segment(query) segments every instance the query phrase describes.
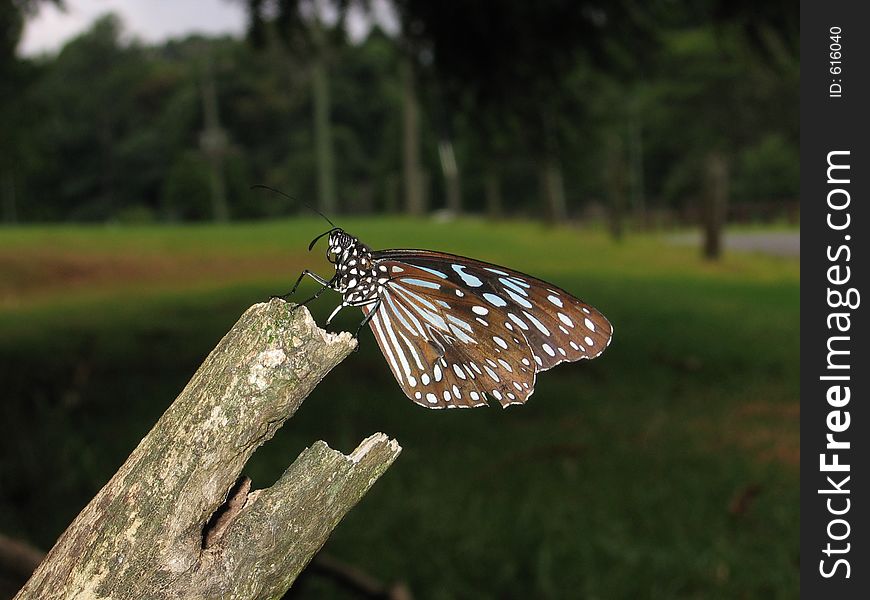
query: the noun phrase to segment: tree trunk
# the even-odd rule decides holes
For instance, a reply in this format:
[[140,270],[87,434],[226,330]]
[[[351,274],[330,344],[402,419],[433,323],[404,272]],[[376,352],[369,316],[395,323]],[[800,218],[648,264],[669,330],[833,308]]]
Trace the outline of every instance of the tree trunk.
[[384,177],[384,208],[386,213],[393,214],[400,212],[401,178],[397,172],[391,172]]
[[484,192],[486,201],[487,213],[491,219],[498,219],[502,217],[503,213],[503,201],[501,189],[501,181],[498,172],[495,167],[491,166],[486,169],[484,177]]
[[7,224],[15,224],[18,220],[16,194],[14,175],[12,169],[0,171],[0,199],[2,199],[2,221]]
[[643,137],[641,112],[636,100],[630,104],[629,121],[629,146],[632,208],[640,223],[646,226],[647,217],[646,212],[645,181],[643,154]]
[[323,42],[320,41],[316,50],[312,65],[312,85],[314,116],[314,132],[317,166],[318,198],[318,207],[325,215],[334,215],[337,211],[335,184],[334,153],[332,140],[331,121],[331,106],[327,67],[324,54]]
[[211,57],[206,49],[203,61],[202,86],[202,97],[204,120],[204,128],[200,140],[200,145],[209,163],[209,180],[211,193],[212,219],[218,222],[225,222],[229,220],[229,212],[223,168],[223,164],[228,145],[227,136],[220,124],[217,93],[215,80]]
[[721,256],[723,243],[722,237],[726,217],[729,191],[729,168],[727,159],[720,151],[712,151],[705,157],[704,218],[704,232],[703,255],[707,260],[716,260]]
[[461,185],[460,175],[455,157],[454,148],[452,142],[449,138],[444,138],[439,144],[439,153],[443,176],[445,180],[446,196],[446,206],[448,211],[455,215],[461,214],[462,210]]
[[238,477],[251,454],[280,428],[324,376],[354,349],[355,343],[350,334],[330,335],[317,328],[307,310],[275,300],[251,307],[217,345],[176,400],[112,478],[71,524],[16,598],[22,600],[63,598],[244,599],[280,597],[326,540],[330,532],[396,458],[401,448],[382,434],[371,435],[347,457],[318,441],[302,453],[273,486],[251,492],[249,479]]
[[410,58],[405,58],[402,65],[403,99],[403,172],[406,202],[406,209],[409,214],[417,216],[422,215],[427,211],[423,189],[423,178],[420,162],[420,126],[419,105],[416,95],[413,65]]
[[561,168],[555,158],[551,156],[546,156],[541,166],[541,176],[543,192],[548,211],[549,219],[554,223],[563,223],[567,217],[567,213],[563,179]]
[[624,157],[622,140],[616,132],[608,135],[606,150],[606,166],[605,170],[606,186],[608,197],[608,218],[611,235],[615,241],[620,241],[624,234],[624,219],[626,203],[626,162]]

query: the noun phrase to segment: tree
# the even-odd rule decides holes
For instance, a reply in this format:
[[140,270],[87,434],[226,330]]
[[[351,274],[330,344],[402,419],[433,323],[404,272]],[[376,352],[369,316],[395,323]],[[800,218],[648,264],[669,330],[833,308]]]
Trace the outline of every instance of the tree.
[[[563,81],[581,58],[617,66],[611,45],[631,46],[635,55],[651,41],[650,33],[643,23],[641,5],[630,0],[608,4],[606,8],[599,4],[555,0],[463,3],[447,6],[422,0],[398,0],[396,4],[402,17],[403,34],[417,51],[430,56],[436,76],[455,106],[467,106],[487,131],[504,129],[504,123],[514,119],[518,126],[519,141],[536,160],[541,186],[551,220],[562,220],[567,212],[562,169],[565,142],[560,118],[567,100]],[[490,196],[498,198],[498,187],[490,170]],[[633,53],[625,48],[623,56]]]
[[402,154],[403,176],[407,212],[412,215],[419,216],[425,213],[426,209],[424,178],[420,162],[420,107],[416,92],[414,60],[405,56],[401,67],[402,93],[402,129],[403,133]]
[[734,160],[741,150],[774,131],[787,131],[797,126],[796,106],[781,102],[791,79],[790,74],[773,72],[760,62],[757,50],[746,44],[739,29],[727,26],[714,31],[708,26],[684,27],[666,33],[660,54],[656,58],[657,80],[652,89],[654,111],[648,120],[651,137],[657,139],[670,157],[670,175],[675,181],[665,183],[698,200],[704,235],[703,254],[708,259],[718,259],[722,250],[722,232],[727,216]]
[[28,160],[30,149],[27,140],[26,130],[32,123],[29,118],[33,114],[27,110],[30,87],[35,80],[35,69],[17,56],[16,51],[26,19],[34,15],[42,4],[49,3],[59,7],[63,6],[62,0],[12,0],[0,3],[0,129],[3,133],[0,137],[0,219],[10,223],[18,220],[17,191],[20,184],[18,172],[22,162]]
[[331,120],[330,84],[329,79],[330,39],[336,33],[328,28],[325,4],[314,0],[303,2],[296,0],[246,0],[250,18],[249,33],[255,44],[262,45],[269,35],[265,16],[269,11],[275,14],[274,22],[279,38],[288,46],[308,56],[313,104],[312,116],[317,173],[318,208],[326,214],[335,213],[338,209],[335,188],[335,166]]
[[654,130],[651,137],[670,141],[672,161],[681,164],[670,172],[682,182],[672,185],[699,198],[704,235],[703,254],[708,259],[717,259],[722,253],[722,230],[726,221],[734,162],[741,149],[756,143],[773,132],[786,132],[797,145],[797,103],[782,102],[783,98],[796,97],[798,75],[798,13],[796,5],[784,1],[760,5],[743,1],[697,0],[659,15],[666,30],[656,64],[656,82],[652,91],[659,107],[655,116],[648,120]]
[[[52,118],[41,118],[31,135],[39,146],[39,168],[33,170],[31,192],[46,200],[30,210],[50,211],[53,207],[65,212],[67,216],[84,220],[104,219],[117,215],[133,199],[149,195],[155,200],[161,172],[165,169],[164,153],[160,152],[161,131],[145,124],[156,116],[149,95],[156,90],[149,89],[151,65],[140,45],[121,43],[122,24],[115,15],[107,15],[97,20],[90,29],[66,45],[34,89],[39,98],[40,110]],[[31,217],[44,216],[36,211]]]
[[207,49],[202,59],[201,70],[201,90],[204,120],[204,128],[200,135],[200,146],[210,165],[210,184],[212,211],[212,219],[221,222],[229,220],[229,207],[227,203],[226,187],[224,171],[224,162],[229,145],[226,133],[220,123],[219,106],[212,58]]

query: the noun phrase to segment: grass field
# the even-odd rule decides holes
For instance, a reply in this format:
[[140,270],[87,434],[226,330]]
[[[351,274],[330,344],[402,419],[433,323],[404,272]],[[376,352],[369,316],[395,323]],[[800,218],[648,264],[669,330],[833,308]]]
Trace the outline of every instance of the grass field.
[[[335,369],[273,440],[257,452],[246,471],[260,488],[269,485],[301,449],[319,438],[346,452],[371,432],[384,430],[405,448],[398,461],[337,529],[326,551],[385,581],[406,580],[417,598],[792,598],[798,596],[799,446],[799,262],[751,255],[733,255],[716,264],[703,263],[694,249],[669,246],[651,236],[637,236],[615,246],[601,233],[514,223],[490,225],[471,220],[443,223],[390,219],[343,221],[343,226],[374,247],[428,247],[481,258],[548,279],[600,308],[615,325],[614,343],[598,361],[557,367],[539,378],[534,397],[522,408],[429,412],[404,398],[369,332],[361,335],[361,350]],[[247,306],[288,288],[302,267],[329,273],[322,249],[305,253],[308,241],[326,228],[320,221],[301,220],[266,224],[131,228],[26,228],[0,231],[0,370],[4,392],[0,416],[6,430],[0,442],[0,530],[47,547],[118,466],[180,390],[205,355]],[[346,597],[329,584],[310,577],[299,586],[298,597]],[[313,305],[320,323],[336,303],[334,294]],[[353,328],[360,315],[345,311],[338,327]]]

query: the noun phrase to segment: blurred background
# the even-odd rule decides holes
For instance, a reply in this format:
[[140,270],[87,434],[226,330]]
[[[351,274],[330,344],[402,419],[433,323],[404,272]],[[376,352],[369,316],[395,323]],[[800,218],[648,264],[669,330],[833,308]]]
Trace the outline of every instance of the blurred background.
[[[303,267],[328,275],[330,264],[305,245],[327,226],[300,203],[250,186],[265,183],[315,206],[374,248],[425,247],[484,259],[550,280],[601,309],[616,327],[613,345],[597,361],[560,366],[539,379],[533,399],[523,407],[442,413],[424,410],[404,398],[368,330],[361,335],[361,349],[330,374],[277,436],[257,452],[246,470],[258,488],[270,485],[300,450],[319,438],[346,452],[373,431],[386,431],[405,447],[397,462],[338,527],[318,561],[288,594],[295,598],[359,598],[367,595],[339,575],[349,569],[387,587],[401,582],[416,598],[790,598],[798,596],[799,334],[798,4],[723,0],[427,2],[423,0],[115,0],[1,0],[0,16],[0,598],[15,594],[28,568],[108,479],[189,379],[206,354],[249,305],[287,290]],[[330,294],[311,306],[320,323],[339,300]],[[337,327],[352,330],[362,316],[345,310]]]

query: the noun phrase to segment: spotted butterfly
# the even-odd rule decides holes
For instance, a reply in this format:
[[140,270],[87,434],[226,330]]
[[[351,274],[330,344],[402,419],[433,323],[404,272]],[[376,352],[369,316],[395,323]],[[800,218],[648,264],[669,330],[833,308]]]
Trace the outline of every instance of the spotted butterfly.
[[327,288],[342,294],[343,300],[326,321],[327,326],[343,307],[360,307],[365,316],[357,332],[368,323],[400,387],[413,402],[428,408],[466,408],[486,405],[489,396],[504,406],[523,403],[533,394],[536,374],[560,363],[596,358],[609,346],[614,328],[598,310],[551,284],[510,269],[464,257],[435,251],[407,249],[374,251],[341,228],[335,227],[311,241],[309,251],[321,237],[328,236],[327,260],[335,265],[335,274],[328,280],[305,269],[287,296],[292,295],[307,274],[323,287],[302,305],[320,296]]

